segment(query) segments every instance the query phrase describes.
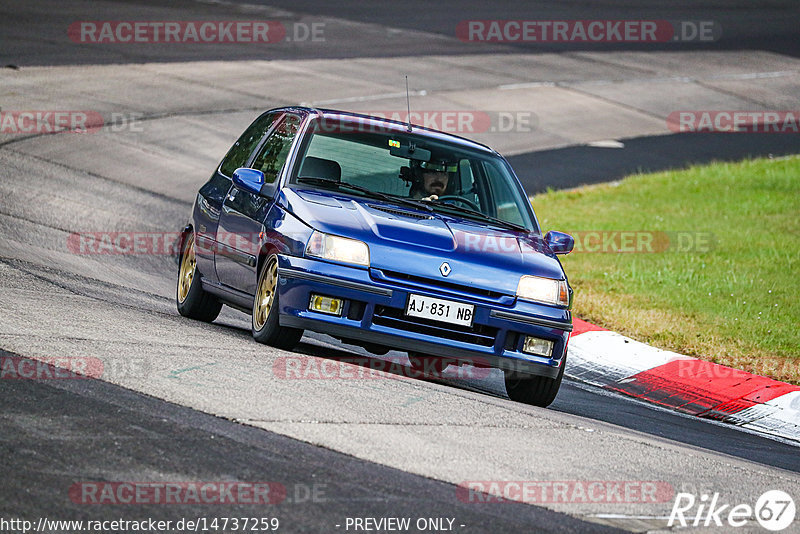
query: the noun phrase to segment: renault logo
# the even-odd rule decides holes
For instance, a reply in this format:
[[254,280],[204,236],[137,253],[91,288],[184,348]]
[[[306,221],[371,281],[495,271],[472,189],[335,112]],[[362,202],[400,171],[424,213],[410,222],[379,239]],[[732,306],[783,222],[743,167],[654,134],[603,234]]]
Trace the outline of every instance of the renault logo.
[[447,277],[450,273],[452,270],[448,262],[443,262],[439,268],[440,272],[442,276]]

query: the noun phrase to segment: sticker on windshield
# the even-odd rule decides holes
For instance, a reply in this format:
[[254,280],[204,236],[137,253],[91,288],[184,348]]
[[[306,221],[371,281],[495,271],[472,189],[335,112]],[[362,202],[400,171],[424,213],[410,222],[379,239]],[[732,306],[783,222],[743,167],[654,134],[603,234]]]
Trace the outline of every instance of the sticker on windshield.
[[389,140],[388,143],[390,147],[399,148],[400,148],[400,142],[396,140]]

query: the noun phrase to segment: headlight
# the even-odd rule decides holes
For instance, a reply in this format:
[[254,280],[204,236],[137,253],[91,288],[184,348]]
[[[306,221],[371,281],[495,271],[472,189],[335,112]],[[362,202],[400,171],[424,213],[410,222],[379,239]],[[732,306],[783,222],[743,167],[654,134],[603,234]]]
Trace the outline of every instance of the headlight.
[[368,244],[357,240],[331,235],[316,231],[314,231],[305,250],[307,255],[338,262],[354,264],[369,267],[370,262]]
[[558,280],[540,277],[526,275],[521,277],[516,293],[519,298],[554,305],[569,306],[569,297],[568,288],[566,280]]

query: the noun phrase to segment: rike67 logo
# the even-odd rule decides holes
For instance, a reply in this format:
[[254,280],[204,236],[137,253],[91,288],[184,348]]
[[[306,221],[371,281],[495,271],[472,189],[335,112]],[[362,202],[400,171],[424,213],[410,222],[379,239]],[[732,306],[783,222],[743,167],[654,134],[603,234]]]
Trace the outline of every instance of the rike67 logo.
[[762,494],[756,501],[754,506],[746,503],[734,505],[727,503],[720,499],[720,494],[716,492],[712,495],[702,494],[699,499],[693,493],[677,493],[675,500],[668,522],[668,526],[718,527],[722,526],[739,527],[744,526],[754,518],[765,529],[776,532],[784,530],[792,524],[796,514],[796,506],[791,496],[782,490],[769,490]]

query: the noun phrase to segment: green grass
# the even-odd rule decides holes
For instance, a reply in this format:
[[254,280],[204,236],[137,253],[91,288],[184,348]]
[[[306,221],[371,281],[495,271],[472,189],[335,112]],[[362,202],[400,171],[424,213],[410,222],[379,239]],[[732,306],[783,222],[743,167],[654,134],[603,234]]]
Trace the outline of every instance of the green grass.
[[[575,315],[653,345],[794,383],[800,383],[800,211],[800,157],[782,159],[762,159],[694,167],[681,171],[631,176],[619,182],[563,191],[551,191],[531,199],[544,231],[553,229],[576,233],[579,238],[576,250],[562,261],[575,291]],[[585,231],[638,231],[646,239],[653,235],[653,249],[667,249],[654,252],[628,253],[587,253]],[[676,249],[676,231],[713,238],[712,247],[695,247],[690,251]]]

